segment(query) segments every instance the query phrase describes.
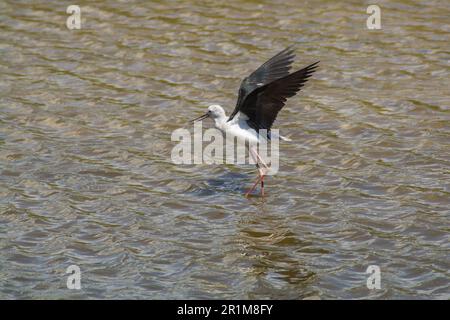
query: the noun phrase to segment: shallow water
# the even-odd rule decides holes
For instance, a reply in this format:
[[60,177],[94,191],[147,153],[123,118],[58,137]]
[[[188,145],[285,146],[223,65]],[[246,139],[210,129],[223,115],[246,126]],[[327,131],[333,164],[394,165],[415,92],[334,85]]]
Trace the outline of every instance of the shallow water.
[[[82,12],[82,29],[70,31],[65,27],[67,1],[4,1],[0,2],[0,298],[86,299],[99,298],[265,298],[282,299],[378,298],[387,299],[412,298],[449,299],[450,135],[449,60],[450,5],[444,1],[377,1],[382,11],[382,30],[366,29],[367,5],[355,0],[337,4],[333,1],[231,1],[224,3],[205,1],[116,1],[79,2]],[[291,43],[297,43],[297,68],[320,59],[321,66],[301,94],[290,100],[279,116],[275,126],[296,141],[281,145],[280,173],[266,180],[267,197],[242,197],[255,176],[253,166],[214,165],[180,166],[171,163],[171,133],[215,102],[232,111],[241,79],[275,53]],[[82,290],[66,289],[66,267],[75,264],[82,269]],[[381,272],[381,290],[366,288],[368,265],[379,265]]]

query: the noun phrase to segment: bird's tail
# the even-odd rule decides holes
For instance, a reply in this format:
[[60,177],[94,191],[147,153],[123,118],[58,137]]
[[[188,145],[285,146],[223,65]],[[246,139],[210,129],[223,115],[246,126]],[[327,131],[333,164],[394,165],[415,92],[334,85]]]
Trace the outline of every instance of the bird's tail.
[[293,141],[290,138],[280,135],[272,131],[270,131],[270,139],[277,138],[278,138],[283,141]]

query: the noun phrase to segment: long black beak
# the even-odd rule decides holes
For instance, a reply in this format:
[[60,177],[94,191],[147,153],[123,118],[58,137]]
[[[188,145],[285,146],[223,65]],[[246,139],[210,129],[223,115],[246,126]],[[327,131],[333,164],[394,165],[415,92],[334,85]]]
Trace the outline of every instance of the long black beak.
[[202,120],[210,116],[209,115],[208,113],[207,113],[203,115],[190,121],[191,123]]

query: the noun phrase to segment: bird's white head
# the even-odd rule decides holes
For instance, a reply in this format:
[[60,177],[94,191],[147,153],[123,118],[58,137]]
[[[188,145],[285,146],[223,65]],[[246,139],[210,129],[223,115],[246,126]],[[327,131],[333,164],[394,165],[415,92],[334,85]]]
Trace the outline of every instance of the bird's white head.
[[225,117],[225,112],[223,108],[219,105],[210,105],[208,108],[208,115],[213,119],[221,118]]
[[216,120],[221,121],[226,118],[226,115],[224,109],[219,105],[210,105],[208,108],[208,109],[207,113],[193,120],[190,121],[193,122],[205,119],[209,117],[216,121]]

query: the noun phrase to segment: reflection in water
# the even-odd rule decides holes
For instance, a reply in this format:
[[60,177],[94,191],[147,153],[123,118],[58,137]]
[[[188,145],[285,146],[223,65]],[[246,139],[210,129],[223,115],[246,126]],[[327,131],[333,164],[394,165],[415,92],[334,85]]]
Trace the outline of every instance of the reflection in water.
[[[0,298],[29,298],[243,298],[425,298],[448,299],[449,207],[450,102],[448,94],[449,53],[447,49],[449,6],[443,1],[414,2],[401,0],[381,3],[382,30],[366,30],[366,8],[357,2],[316,1],[299,5],[298,1],[255,1],[197,2],[184,0],[141,2],[135,5],[120,1],[82,4],[82,30],[68,30],[65,25],[66,4],[59,1],[0,2],[0,72]],[[233,109],[240,80],[268,58],[291,43],[297,44],[298,67],[320,59],[321,68],[300,95],[290,100],[275,124],[293,142],[280,144],[280,171],[266,179],[267,197],[242,197],[256,175],[253,166],[210,165],[180,166],[171,163],[171,133],[213,103],[222,104],[228,113]],[[66,268],[75,263],[82,271],[82,291],[66,289]],[[369,291],[366,286],[368,265],[381,266],[381,290]]]
[[[250,297],[255,299],[267,297],[274,299],[290,299],[305,298],[311,293],[308,289],[308,281],[314,279],[314,272],[308,270],[307,266],[298,259],[296,252],[301,252],[303,248],[307,247],[308,243],[297,238],[295,234],[289,230],[289,227],[284,224],[276,223],[276,217],[265,211],[264,202],[261,202],[257,207],[257,213],[246,218],[242,218],[237,236],[242,247],[242,264],[247,265],[246,272],[250,278],[257,280],[255,285],[249,293]],[[296,292],[292,287],[306,288],[304,290]]]

